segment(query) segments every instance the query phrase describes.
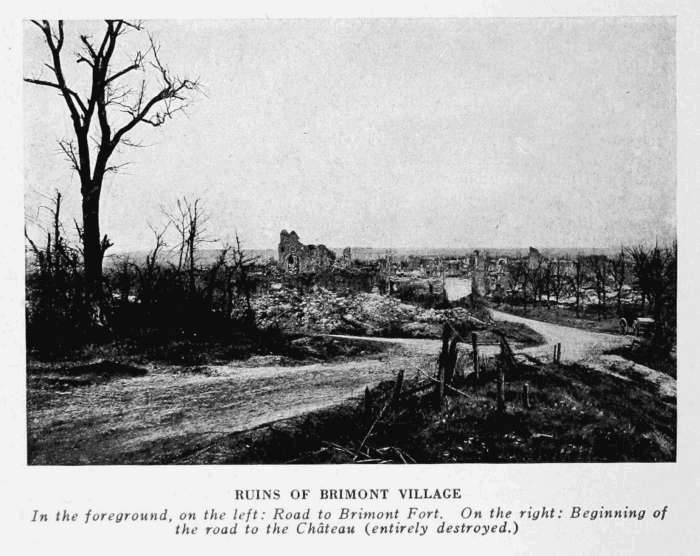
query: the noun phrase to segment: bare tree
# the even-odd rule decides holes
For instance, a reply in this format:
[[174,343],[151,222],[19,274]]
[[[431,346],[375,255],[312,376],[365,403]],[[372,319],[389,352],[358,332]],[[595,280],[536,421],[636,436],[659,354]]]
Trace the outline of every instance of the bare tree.
[[554,259],[549,262],[549,288],[554,296],[556,304],[559,305],[560,296],[564,289],[567,277],[564,266],[565,262],[560,259]]
[[[231,247],[227,242],[219,252],[215,260],[210,266],[206,274],[206,285],[204,294],[204,298],[208,307],[215,307],[214,296],[219,275],[223,273],[224,291],[224,298],[228,295],[229,289],[229,284],[232,274],[231,267],[228,263]],[[224,307],[226,307],[226,299],[224,299]]]
[[573,288],[576,301],[575,307],[576,309],[576,316],[579,317],[580,315],[581,295],[584,281],[586,275],[584,261],[582,256],[579,253],[574,260],[574,271],[570,281]]
[[238,234],[236,232],[235,239],[236,244],[233,251],[234,261],[234,268],[236,269],[237,283],[238,290],[243,293],[246,305],[245,320],[250,324],[254,323],[255,318],[251,303],[251,289],[252,283],[250,277],[250,270],[256,258],[252,257],[247,257],[243,252]]
[[531,267],[528,259],[523,260],[523,261],[523,269],[520,277],[523,293],[523,309],[527,309],[528,294],[526,289],[529,287],[532,294],[533,308],[535,304],[534,300],[536,296],[535,291],[535,270]]
[[610,275],[610,263],[606,255],[591,255],[585,259],[592,277],[598,299],[598,319],[601,320],[606,311],[607,293],[607,287],[609,283]]
[[[676,289],[676,279],[675,281],[676,269],[677,248],[675,244],[671,247],[660,247],[656,245],[649,252],[647,260],[647,272],[648,294],[650,305],[650,309],[657,322],[660,322],[666,301],[669,296],[669,291]],[[669,275],[673,276],[672,280],[669,279]],[[672,272],[668,271],[672,268]]]
[[524,289],[526,282],[525,273],[525,264],[519,257],[516,259],[511,259],[508,264],[506,269],[509,289],[511,290],[511,298],[515,297],[515,294],[520,283],[523,281],[523,298],[525,298],[525,293]]
[[27,304],[27,341],[29,345],[52,352],[65,348],[74,340],[88,331],[87,322],[104,324],[98,305],[95,308],[97,312],[93,314],[86,305],[80,265],[80,252],[66,240],[61,219],[62,195],[57,190],[49,205],[45,207],[50,214],[50,225],[46,227],[39,225],[44,230],[45,244],[33,239],[24,229],[29,251],[34,255],[27,263],[32,269],[27,276],[26,300]]
[[538,255],[533,259],[531,256],[528,261],[528,271],[532,290],[533,300],[533,306],[539,306],[541,302],[541,297],[547,287],[547,279],[546,272],[547,268],[546,264],[546,260],[542,255]]
[[[119,146],[140,146],[129,139],[128,134],[138,125],[143,123],[157,128],[186,106],[192,92],[198,89],[198,81],[173,75],[160,61],[159,47],[149,35],[149,47],[136,51],[124,67],[112,67],[120,38],[128,31],[143,32],[142,24],[118,20],[105,20],[106,28],[102,37],[96,41],[88,34],[79,34],[80,50],[74,54],[74,62],[89,67],[90,79],[86,94],[79,92],[73,84],[69,84],[65,73],[63,56],[65,43],[64,22],[60,20],[54,24],[46,20],[32,20],[33,24],[40,29],[49,52],[50,60],[43,65],[51,71],[51,78],[25,77],[25,82],[58,90],[72,119],[73,137],[61,139],[58,144],[73,169],[79,175],[82,199],[82,225],[80,233],[83,244],[84,269],[87,286],[93,295],[102,296],[102,265],[104,253],[112,244],[106,235],[100,237],[100,199],[104,177],[111,172],[117,172],[121,166],[110,161]],[[128,81],[137,71],[144,72],[138,84],[129,85]],[[149,67],[156,76],[149,78],[144,74]]]
[[183,265],[187,276],[187,291],[191,297],[195,292],[195,275],[200,249],[203,244],[216,241],[209,236],[209,216],[201,205],[201,199],[190,200],[186,197],[177,200],[175,209],[171,211],[163,210],[169,221],[179,235],[178,252],[178,262],[177,269],[180,273],[183,269]]
[[669,247],[659,247],[658,244],[651,248],[641,245],[628,249],[631,260],[632,270],[636,285],[642,293],[642,311],[644,311],[645,298],[649,303],[649,310],[656,322],[655,345],[669,351],[675,340],[676,319],[677,257],[677,246],[675,242]]
[[235,243],[225,242],[214,263],[209,267],[207,275],[207,288],[204,296],[209,306],[214,306],[214,292],[218,281],[223,301],[218,306],[228,320],[233,316],[235,296],[241,298],[245,304],[243,314],[246,324],[254,326],[255,318],[251,300],[253,281],[251,277],[251,270],[257,258],[246,255],[243,251],[239,237],[236,232]]
[[621,300],[623,287],[627,278],[627,272],[628,266],[624,248],[621,247],[620,252],[612,259],[610,268],[611,272],[611,276],[614,284],[617,297],[616,306],[616,312],[618,316],[621,316]]
[[141,302],[148,306],[152,303],[154,295],[161,272],[159,258],[162,251],[167,245],[164,237],[171,223],[167,223],[160,231],[151,225],[150,228],[154,237],[154,246],[146,256],[145,263],[142,267],[138,265],[133,265],[139,279],[140,288],[139,295]]
[[638,245],[627,250],[630,257],[632,266],[631,270],[634,277],[635,285],[640,292],[642,305],[641,310],[644,314],[647,299],[649,299],[651,287],[650,264],[650,251],[643,245]]
[[65,237],[63,225],[61,221],[61,211],[63,196],[57,189],[51,199],[51,204],[48,208],[51,215],[51,228],[46,231],[46,243],[44,247],[40,247],[30,236],[25,229],[25,237],[34,256],[34,264],[41,275],[52,288],[59,288],[68,269],[77,269],[77,251],[69,245]]

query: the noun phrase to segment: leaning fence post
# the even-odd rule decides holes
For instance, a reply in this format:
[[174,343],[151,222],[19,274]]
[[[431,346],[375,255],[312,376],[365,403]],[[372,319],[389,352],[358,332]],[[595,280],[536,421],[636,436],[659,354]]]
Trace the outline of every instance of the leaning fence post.
[[529,390],[529,385],[526,381],[523,385],[522,395],[523,399],[523,405],[525,409],[529,409],[530,407]]
[[435,407],[441,410],[444,397],[445,387],[445,366],[440,364],[438,372],[438,379],[436,384],[435,393]]
[[366,387],[364,394],[364,414],[366,420],[370,420],[372,416],[372,402],[369,387]]
[[450,340],[452,333],[448,323],[446,322],[443,329],[442,338],[442,347],[440,355],[438,359],[438,383],[436,384],[435,397],[435,403],[437,408],[441,408],[444,395],[444,388],[447,371],[450,364]]
[[448,353],[446,361],[445,378],[445,382],[450,385],[453,381],[453,380],[457,363],[458,349],[458,340],[457,336],[453,336],[450,342]]
[[454,374],[456,378],[464,378],[465,374],[465,358],[464,353],[459,353],[457,359],[455,366],[455,372]]
[[397,377],[391,399],[390,405],[395,405],[399,400],[403,383],[404,377],[404,371],[403,369],[398,372]]
[[497,410],[499,414],[505,413],[505,376],[504,371],[503,364],[500,360],[497,365],[498,374],[497,375]]

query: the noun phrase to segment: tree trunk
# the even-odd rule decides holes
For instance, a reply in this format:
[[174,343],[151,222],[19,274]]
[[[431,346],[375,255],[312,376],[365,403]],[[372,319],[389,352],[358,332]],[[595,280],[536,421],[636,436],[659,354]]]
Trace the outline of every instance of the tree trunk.
[[580,315],[580,291],[577,286],[576,291],[576,317],[578,318]]
[[83,189],[82,204],[83,230],[83,249],[86,281],[89,292],[95,299],[100,299],[102,295],[102,276],[103,250],[100,237],[99,212],[99,206],[101,187],[101,183],[97,185],[91,183],[88,187]]

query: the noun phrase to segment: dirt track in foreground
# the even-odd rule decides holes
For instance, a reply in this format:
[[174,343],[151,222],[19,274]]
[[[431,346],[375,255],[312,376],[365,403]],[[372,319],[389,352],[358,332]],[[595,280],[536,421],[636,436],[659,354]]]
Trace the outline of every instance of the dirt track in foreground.
[[389,346],[383,354],[356,359],[297,366],[209,366],[194,373],[178,372],[176,368],[152,368],[146,376],[124,379],[61,391],[46,390],[36,394],[30,391],[28,409],[29,462],[37,464],[165,463],[187,451],[196,450],[215,441],[217,437],[326,407],[362,393],[364,388],[394,377],[399,369],[407,369],[409,377],[413,368],[426,368],[436,357],[413,352],[400,346]]

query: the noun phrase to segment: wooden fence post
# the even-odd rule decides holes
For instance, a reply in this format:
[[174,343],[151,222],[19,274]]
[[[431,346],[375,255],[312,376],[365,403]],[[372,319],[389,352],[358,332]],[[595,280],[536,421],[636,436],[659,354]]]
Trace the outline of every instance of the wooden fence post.
[[523,400],[523,405],[525,409],[529,409],[530,407],[529,390],[529,385],[526,381],[523,385],[523,390],[522,394]]
[[499,342],[501,351],[500,356],[500,360],[503,365],[507,365],[509,371],[515,371],[517,368],[517,363],[514,357],[514,355],[504,335],[499,333]]
[[445,366],[440,364],[438,372],[438,378],[435,389],[435,405],[436,409],[441,409],[443,402],[445,390]]
[[477,340],[477,336],[476,332],[472,332],[471,335],[473,362],[474,370],[477,381],[479,378],[479,357]]
[[464,378],[465,374],[465,366],[466,366],[464,353],[460,353],[462,354],[458,354],[457,360],[455,368],[455,377]]
[[561,360],[561,343],[558,343],[557,346],[557,362],[559,363]]
[[457,336],[453,336],[450,342],[445,368],[445,382],[450,385],[453,381],[453,380],[457,363],[458,347],[458,340]]
[[365,420],[369,421],[372,417],[372,402],[369,387],[366,387],[364,394],[364,410]]
[[394,406],[398,403],[401,392],[404,379],[404,371],[403,369],[398,372],[396,381],[394,387],[391,400],[390,405]]
[[499,361],[497,365],[498,374],[497,375],[497,410],[499,414],[503,414],[505,411],[505,379],[504,366],[502,361]]
[[440,409],[444,398],[445,382],[446,376],[448,372],[447,370],[450,364],[450,340],[453,335],[448,323],[445,323],[442,335],[442,348],[438,360],[438,379],[435,391],[435,404],[436,408]]

